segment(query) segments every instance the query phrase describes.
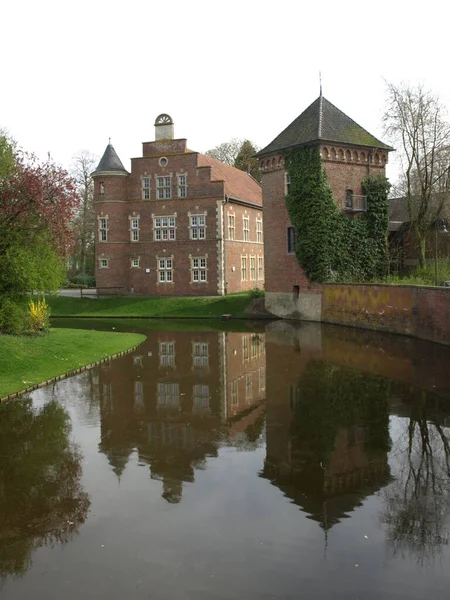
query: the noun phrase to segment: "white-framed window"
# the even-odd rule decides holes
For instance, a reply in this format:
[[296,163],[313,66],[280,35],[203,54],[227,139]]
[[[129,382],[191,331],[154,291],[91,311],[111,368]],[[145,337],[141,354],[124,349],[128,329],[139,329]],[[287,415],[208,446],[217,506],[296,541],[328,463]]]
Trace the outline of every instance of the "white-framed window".
[[178,196],[179,198],[183,198],[187,197],[187,176],[184,174],[182,174],[177,176],[178,180]]
[[250,280],[252,281],[256,281],[256,257],[252,256],[250,258]]
[[243,335],[242,338],[242,345],[243,353],[242,351],[244,361],[249,359],[249,336],[247,335]]
[[234,240],[235,238],[235,216],[232,214],[228,214],[228,239],[230,240]]
[[262,243],[263,241],[263,224],[261,219],[256,219],[256,231],[257,243]]
[[263,280],[264,278],[264,269],[263,258],[262,256],[258,256],[258,278],[259,280]]
[[201,342],[192,342],[193,368],[203,367],[207,367],[209,364],[209,344]]
[[191,259],[191,282],[207,282],[207,257],[195,257]]
[[131,217],[130,220],[130,241],[135,242],[139,241],[139,217]]
[[248,400],[252,398],[252,375],[253,374],[249,373],[245,375],[246,391],[246,399]]
[[178,409],[180,404],[179,389],[179,383],[157,383],[157,408],[167,408]]
[[108,241],[108,218],[106,217],[99,217],[98,220],[98,241],[100,242],[104,242]]
[[149,200],[150,198],[150,177],[148,176],[143,176],[141,179],[141,183],[142,199],[145,200]]
[[104,182],[100,182],[99,185],[99,194],[100,196],[104,196],[105,190]]
[[140,258],[138,257],[136,258],[132,258],[131,261],[131,267],[134,268],[139,268],[140,264]]
[[166,341],[164,342],[159,342],[159,367],[175,367],[175,341]]
[[140,355],[135,355],[137,356],[133,356],[133,365],[142,367],[143,365],[143,357]]
[[209,408],[209,401],[210,397],[209,390],[209,386],[202,384],[193,384],[193,403],[194,409],[204,409]]
[[159,176],[156,178],[157,184],[157,199],[171,199],[171,176]]
[[243,219],[243,240],[245,241],[249,241],[249,217],[244,216]]
[[231,382],[231,405],[235,407],[238,403],[238,380],[235,380]]
[[290,191],[291,180],[290,176],[288,172],[285,172],[285,195],[288,195]]
[[173,258],[157,258],[158,276],[158,283],[173,283]]
[[265,390],[266,379],[265,372],[265,367],[263,366],[264,367],[260,367],[258,371],[259,387],[259,391],[261,392]]
[[109,266],[109,260],[106,258],[100,258],[99,261],[99,268],[108,268]]
[[135,381],[134,384],[134,406],[137,407],[143,407],[144,403],[143,386],[143,382],[141,381]]
[[190,239],[197,240],[201,240],[205,239],[206,235],[206,215],[192,215],[189,217],[190,221]]
[[153,236],[155,241],[172,241],[176,239],[176,216],[158,216],[153,218]]
[[241,280],[243,281],[247,281],[248,277],[247,268],[247,256],[241,256]]

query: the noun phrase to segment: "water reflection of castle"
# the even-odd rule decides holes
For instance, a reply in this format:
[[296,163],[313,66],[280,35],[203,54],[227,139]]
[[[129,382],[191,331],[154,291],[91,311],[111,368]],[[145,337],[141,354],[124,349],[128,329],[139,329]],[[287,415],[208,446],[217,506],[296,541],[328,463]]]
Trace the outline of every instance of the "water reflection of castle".
[[115,473],[120,477],[132,452],[137,451],[140,461],[150,465],[151,477],[163,481],[163,498],[170,502],[180,502],[183,482],[193,482],[195,469],[200,468],[208,458],[216,456],[220,445],[238,440],[242,432],[248,444],[254,443],[254,427],[261,429],[266,379],[265,334],[201,332],[152,332],[137,352],[100,367],[97,386],[101,409],[101,451],[105,453]]
[[368,496],[374,493],[390,480],[387,458],[389,447],[389,429],[388,382],[383,378],[326,361],[321,333],[317,328],[304,328],[292,336],[267,335],[266,352],[268,369],[267,390],[266,432],[267,455],[261,476],[268,479],[305,512],[326,530],[346,516]]

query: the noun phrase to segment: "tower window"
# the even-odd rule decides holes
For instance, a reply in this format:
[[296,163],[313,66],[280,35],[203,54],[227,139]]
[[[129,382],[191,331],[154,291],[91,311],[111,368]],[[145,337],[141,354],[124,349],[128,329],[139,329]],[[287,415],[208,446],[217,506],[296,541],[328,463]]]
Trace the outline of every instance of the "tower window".
[[292,227],[292,226],[287,228],[287,250],[288,254],[294,254],[296,249],[296,232],[295,227]]
[[346,196],[345,207],[351,209],[353,208],[354,200],[353,194],[353,190],[349,189],[347,189],[346,192]]

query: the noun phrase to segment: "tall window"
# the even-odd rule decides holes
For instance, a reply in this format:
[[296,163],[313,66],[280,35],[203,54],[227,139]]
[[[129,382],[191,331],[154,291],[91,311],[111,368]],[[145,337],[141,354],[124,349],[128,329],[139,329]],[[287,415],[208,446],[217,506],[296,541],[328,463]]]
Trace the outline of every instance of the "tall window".
[[140,241],[139,240],[139,218],[134,217],[130,219],[130,238],[132,242]]
[[243,355],[243,359],[244,361],[249,359],[249,336],[247,335],[243,335],[242,339]]
[[143,382],[141,381],[135,381],[134,384],[134,404],[136,408],[138,407],[142,407],[144,403],[143,386]]
[[202,409],[209,408],[209,400],[210,396],[209,391],[209,386],[202,384],[193,384],[193,403],[194,409]]
[[157,177],[157,199],[171,199],[171,176],[165,176],[163,177]]
[[247,257],[245,256],[241,256],[241,280],[243,281],[247,281],[248,277],[247,272]]
[[231,382],[231,405],[235,407],[238,403],[238,382],[239,381],[235,380]]
[[250,280],[252,281],[256,281],[256,257],[250,257]]
[[245,381],[246,383],[246,399],[248,400],[252,398],[252,375],[253,374],[249,373],[247,374],[246,375]]
[[148,177],[142,177],[141,181],[142,183],[142,199],[145,200],[149,200],[150,198],[150,178]]
[[245,241],[249,241],[249,217],[243,217],[243,240]]
[[235,216],[230,214],[228,216],[228,239],[230,240],[234,240],[235,238]]
[[190,238],[194,240],[198,240],[205,239],[206,235],[206,219],[205,215],[191,215],[190,218]]
[[263,229],[262,220],[258,219],[256,221],[256,233],[257,241],[258,243],[262,243],[263,239]]
[[260,280],[264,279],[264,275],[263,258],[264,257],[260,256],[258,258],[258,280]]
[[289,174],[286,171],[285,176],[285,195],[288,195],[290,192],[291,179]]
[[105,187],[103,182],[100,182],[99,185],[99,195],[102,196],[103,196],[105,191]]
[[191,259],[191,282],[207,282],[207,257],[196,257]]
[[108,238],[108,219],[106,218],[99,218],[98,221],[98,240],[101,242],[106,242]]
[[179,408],[179,383],[157,383],[157,408]]
[[294,227],[288,227],[287,230],[287,250],[288,254],[292,254],[295,253],[296,245],[296,232]]
[[160,217],[153,217],[154,233],[154,241],[171,241],[176,239],[176,216],[164,216]]
[[173,283],[173,258],[158,258],[158,281],[161,283]]
[[193,367],[207,367],[209,363],[209,347],[208,343],[197,342],[193,342],[192,346],[193,350]]
[[159,342],[159,353],[160,367],[175,367],[175,342]]
[[187,180],[186,175],[178,175],[178,197],[183,198],[187,196]]
[[353,199],[354,201],[353,194],[353,190],[349,189],[347,189],[346,192],[346,205],[345,203],[346,208],[353,208]]

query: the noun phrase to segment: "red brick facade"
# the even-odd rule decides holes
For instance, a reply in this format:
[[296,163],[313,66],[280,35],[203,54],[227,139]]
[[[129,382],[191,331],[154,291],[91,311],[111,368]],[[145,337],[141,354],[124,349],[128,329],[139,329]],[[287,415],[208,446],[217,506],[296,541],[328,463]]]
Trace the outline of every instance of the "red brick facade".
[[156,141],[143,143],[143,157],[132,159],[130,175],[124,169],[106,170],[103,159],[93,176],[95,181],[95,206],[97,221],[96,266],[96,281],[99,289],[144,295],[218,295],[264,287],[264,267],[262,201],[261,187],[250,175],[195,152],[188,150],[184,139],[160,139]]
[[[262,174],[262,182],[265,223],[264,239],[265,243],[266,291],[271,292],[291,293],[297,285],[299,292],[320,293],[321,286],[310,281],[299,266],[295,252],[288,252],[288,227],[292,227],[286,208],[285,199],[286,191],[286,174],[283,157],[279,154],[264,157],[260,162]],[[339,206],[346,211],[346,200],[347,190],[352,190],[355,206],[361,206],[363,202],[361,184],[362,180],[370,174],[384,174],[388,155],[387,150],[368,152],[366,148],[318,144],[323,166],[334,197]],[[349,217],[357,212],[349,210]]]

